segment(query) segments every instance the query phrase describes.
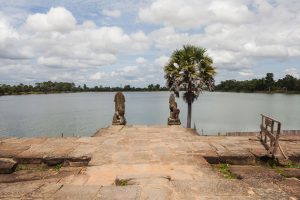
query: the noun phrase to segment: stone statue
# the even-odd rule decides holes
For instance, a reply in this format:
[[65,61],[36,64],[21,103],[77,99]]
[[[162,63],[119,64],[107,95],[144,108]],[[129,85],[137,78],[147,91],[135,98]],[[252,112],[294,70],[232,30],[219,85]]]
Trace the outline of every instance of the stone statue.
[[112,124],[115,125],[124,125],[126,124],[125,113],[125,97],[122,92],[117,92],[114,99],[115,105],[115,115],[114,113]]
[[177,107],[177,103],[176,103],[174,94],[171,94],[169,98],[169,102],[170,116],[168,119],[168,125],[180,125],[181,123],[179,117],[180,110]]

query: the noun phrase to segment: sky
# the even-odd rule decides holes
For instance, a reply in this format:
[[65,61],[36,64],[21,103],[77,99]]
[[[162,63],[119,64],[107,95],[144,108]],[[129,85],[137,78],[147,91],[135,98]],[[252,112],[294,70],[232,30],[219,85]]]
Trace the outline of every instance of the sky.
[[121,86],[128,85],[142,87],[152,83],[156,84],[165,85],[163,67],[168,60],[173,51],[186,44],[190,44],[206,48],[208,55],[212,57],[217,71],[216,82],[230,79],[243,80],[264,77],[266,73],[270,72],[274,73],[275,80],[289,74],[300,79],[300,0],[144,0],[16,0],[12,1],[0,0],[0,84],[31,84],[44,81],[60,81],[73,82],[81,85],[85,83],[89,86]]

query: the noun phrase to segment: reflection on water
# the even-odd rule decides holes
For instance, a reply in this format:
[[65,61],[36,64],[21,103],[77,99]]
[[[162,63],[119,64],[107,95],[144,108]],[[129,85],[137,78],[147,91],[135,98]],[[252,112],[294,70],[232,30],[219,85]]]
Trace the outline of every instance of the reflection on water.
[[[62,132],[65,135],[92,135],[97,129],[110,125],[114,111],[114,93],[104,93],[84,93],[62,94],[31,95],[15,96],[4,96],[0,97],[0,136],[59,136]],[[300,129],[300,95],[270,94],[223,93],[215,92],[213,93],[203,93],[193,105],[193,111],[192,124],[194,124],[200,133],[209,134],[217,134],[218,132],[237,131],[254,131],[259,129],[260,118],[259,114],[262,113],[269,115],[283,122],[283,129]],[[169,115],[168,104],[169,92],[125,92],[126,102],[126,112],[125,114],[128,124],[166,124]],[[187,105],[181,98],[176,100],[181,111],[180,118],[183,125],[186,124]]]

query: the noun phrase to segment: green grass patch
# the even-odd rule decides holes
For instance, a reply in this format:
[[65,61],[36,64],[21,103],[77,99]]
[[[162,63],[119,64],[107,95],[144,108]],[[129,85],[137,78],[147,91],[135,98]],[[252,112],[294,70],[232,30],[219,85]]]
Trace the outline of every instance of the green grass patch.
[[62,164],[58,164],[54,166],[54,170],[58,172],[58,170],[59,172],[62,166]]
[[15,171],[28,170],[30,170],[29,166],[21,164],[18,164]]
[[300,164],[296,164],[291,162],[290,161],[286,167],[287,168],[293,168],[300,169]]
[[300,169],[300,165],[298,164],[296,164],[290,161],[291,162],[289,162],[285,165],[284,166],[280,165],[280,166],[275,163],[267,163],[267,165],[266,166],[276,171],[277,173],[283,175],[281,176],[286,176],[285,171],[285,169],[289,168]]
[[15,171],[27,170],[36,171],[46,171],[49,169],[45,166],[40,165],[38,166],[34,166],[23,164],[18,164]]
[[116,179],[115,182],[116,186],[125,186],[130,185],[127,183],[131,180],[129,179]]
[[213,167],[226,178],[229,179],[237,179],[237,176],[231,172],[229,168],[229,164],[223,163],[225,164],[218,164]]

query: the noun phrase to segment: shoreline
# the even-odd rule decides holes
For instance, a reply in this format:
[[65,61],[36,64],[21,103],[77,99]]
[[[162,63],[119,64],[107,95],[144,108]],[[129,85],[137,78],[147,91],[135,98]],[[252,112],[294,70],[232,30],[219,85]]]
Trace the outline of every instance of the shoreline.
[[[65,94],[84,93],[98,93],[109,92],[113,93],[117,92],[117,90],[115,91],[74,91],[56,92],[49,92],[45,93],[43,92],[37,92],[21,93],[3,94],[0,95],[0,97],[3,96],[15,96],[28,95],[53,94]],[[217,91],[203,91],[206,92],[210,92],[215,93],[213,92],[228,93],[236,93],[255,94],[282,94],[291,95],[296,94],[294,95],[299,95],[300,93],[299,91],[290,91],[286,92],[282,91],[275,91],[271,92],[263,91],[256,91],[252,92],[248,91],[238,91],[240,92],[234,91],[223,91],[219,90]],[[172,91],[164,90],[155,90],[157,91],[149,90],[138,90],[134,91],[130,90],[121,90],[119,91],[126,92],[170,92]]]
[[[111,126],[106,126],[108,127],[101,128],[99,129],[94,133],[90,135],[65,135],[62,137],[61,134],[53,135],[49,135],[21,136],[1,136],[0,134],[0,139],[5,139],[16,138],[21,139],[44,138],[74,138],[91,137],[95,137],[101,130],[105,130]],[[240,137],[247,136],[256,136],[261,132],[257,131],[237,131],[221,132],[213,134],[202,134],[196,130],[192,129],[186,129],[194,132],[199,136],[212,137],[221,136],[219,137],[228,136],[242,136]],[[298,130],[282,130],[281,132],[281,136],[300,136],[300,129]],[[141,126],[160,127],[164,127],[164,125],[139,125]],[[136,125],[131,125],[134,126],[138,126]],[[187,128],[181,127],[185,129]]]

